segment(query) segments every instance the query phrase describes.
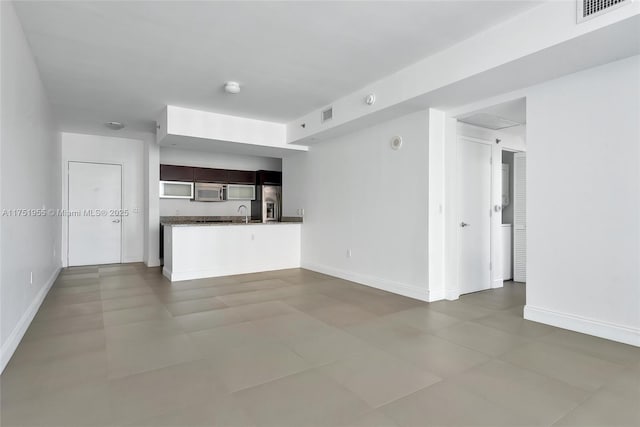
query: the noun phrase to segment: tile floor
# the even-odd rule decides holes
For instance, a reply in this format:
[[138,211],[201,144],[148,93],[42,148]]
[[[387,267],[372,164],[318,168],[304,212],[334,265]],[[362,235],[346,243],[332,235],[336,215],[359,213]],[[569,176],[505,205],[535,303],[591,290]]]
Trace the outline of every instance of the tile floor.
[[524,285],[509,283],[500,289],[463,296],[460,300],[424,303],[302,269],[298,269],[169,284],[158,271],[136,264],[64,269],[0,379],[1,426],[13,426],[417,426],[440,425],[530,426],[545,425],[640,425],[640,349],[523,320]]

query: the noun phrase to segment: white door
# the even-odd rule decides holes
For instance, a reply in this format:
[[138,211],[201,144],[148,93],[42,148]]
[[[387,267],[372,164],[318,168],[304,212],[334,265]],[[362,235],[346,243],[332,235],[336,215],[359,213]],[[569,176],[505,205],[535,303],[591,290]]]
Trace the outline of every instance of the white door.
[[513,223],[513,240],[514,238],[513,251],[514,274],[513,280],[517,282],[526,282],[526,180],[526,153],[514,153],[514,197],[513,210],[514,214]]
[[458,163],[459,225],[459,288],[461,294],[490,289],[491,231],[491,145],[479,143],[461,138],[458,143]]
[[69,162],[68,167],[68,206],[69,210],[68,225],[68,262],[70,266],[105,264],[121,262],[121,235],[122,217],[118,215],[121,208],[121,166],[112,164]]

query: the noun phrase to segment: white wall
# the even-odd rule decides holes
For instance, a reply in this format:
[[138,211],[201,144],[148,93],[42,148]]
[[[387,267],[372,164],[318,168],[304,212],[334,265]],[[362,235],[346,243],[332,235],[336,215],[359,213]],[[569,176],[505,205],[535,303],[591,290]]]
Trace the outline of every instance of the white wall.
[[288,153],[282,160],[282,167],[283,216],[303,216],[304,209],[306,205],[307,193],[307,176],[306,171],[309,154],[306,152]]
[[160,213],[159,212],[159,147],[155,141],[155,136],[150,135],[145,139],[144,160],[144,173],[145,203],[145,214],[144,227],[145,231],[144,262],[149,267],[160,266],[159,249],[159,231],[160,227],[159,220]]
[[[160,164],[166,164],[192,166],[213,168],[243,170],[273,170],[278,171],[282,170],[282,160],[277,158],[238,155],[210,152],[160,147]],[[239,215],[238,211],[239,205],[246,205],[250,213],[251,203],[246,201],[229,201],[212,203],[191,201],[182,199],[160,199],[159,204],[160,216],[224,216]]]
[[[251,201],[234,201],[212,202],[200,202],[181,199],[160,199],[159,206],[159,212],[160,216],[240,216],[239,210],[241,205],[246,206],[249,217],[251,214]],[[244,216],[244,208],[242,212]]]
[[[1,137],[0,200],[2,209],[60,209],[60,135],[55,126],[50,107],[33,58],[12,4],[8,2],[0,2],[1,26]],[[52,215],[20,217],[2,215],[0,219],[0,340],[1,344],[0,371],[4,368],[34,316],[60,269],[60,218]],[[29,282],[33,271],[33,284]]]
[[527,95],[527,200],[528,272],[526,318],[633,344],[640,346],[640,61],[637,56],[578,73],[531,88]]
[[445,158],[447,123],[446,112],[430,108],[428,124],[429,129],[428,142],[428,217],[428,272],[429,300],[433,301],[445,298],[445,255],[446,227],[444,211],[446,198],[445,187],[446,158]]
[[158,134],[158,143],[168,134],[214,140],[227,141],[242,144],[251,144],[276,147],[286,147],[286,124],[252,119],[190,109],[168,105],[158,120],[160,127]]
[[[68,193],[67,182],[68,161],[76,161],[121,164],[123,169],[123,209],[129,210],[129,216],[123,216],[122,220],[123,224],[123,249],[122,258],[123,262],[142,262],[144,258],[145,218],[145,184],[143,155],[144,149],[144,142],[140,140],[92,135],[69,133],[64,132],[62,136],[62,161],[61,165],[63,174],[62,195],[63,206],[67,206]],[[63,265],[67,265],[67,221],[63,221]]]
[[[305,211],[302,235],[302,265],[308,268],[424,300],[429,298],[427,257],[428,239],[428,159],[429,112],[423,111],[376,125],[364,130],[313,145],[305,156],[291,156],[284,159],[285,190],[292,202],[285,203],[285,214],[295,214],[295,209],[303,207]],[[395,135],[403,136],[404,144],[401,150],[395,151],[390,148],[390,140]],[[352,257],[347,257],[347,249],[352,250]],[[304,186],[297,186],[294,182],[304,182]]]

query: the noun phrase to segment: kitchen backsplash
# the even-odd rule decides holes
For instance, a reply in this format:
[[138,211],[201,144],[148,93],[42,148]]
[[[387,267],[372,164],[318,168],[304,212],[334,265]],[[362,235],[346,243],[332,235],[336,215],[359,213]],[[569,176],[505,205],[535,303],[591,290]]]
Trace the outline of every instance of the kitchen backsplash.
[[235,201],[213,202],[197,202],[181,199],[160,199],[159,208],[160,212],[160,216],[240,216],[238,210],[241,205],[245,205],[248,210],[248,215],[251,215],[251,201]]

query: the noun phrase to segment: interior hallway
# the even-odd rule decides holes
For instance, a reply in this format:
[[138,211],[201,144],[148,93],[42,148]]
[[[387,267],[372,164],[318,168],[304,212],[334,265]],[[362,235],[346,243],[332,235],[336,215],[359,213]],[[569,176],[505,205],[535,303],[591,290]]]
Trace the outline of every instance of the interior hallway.
[[306,270],[298,269],[169,284],[158,269],[149,269],[139,264],[64,269],[1,377],[1,425],[27,425],[119,425],[332,426],[519,425],[640,425],[640,349],[523,320],[524,284],[506,283],[504,288],[463,296],[460,300],[424,303]]

